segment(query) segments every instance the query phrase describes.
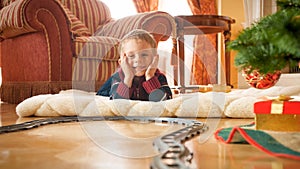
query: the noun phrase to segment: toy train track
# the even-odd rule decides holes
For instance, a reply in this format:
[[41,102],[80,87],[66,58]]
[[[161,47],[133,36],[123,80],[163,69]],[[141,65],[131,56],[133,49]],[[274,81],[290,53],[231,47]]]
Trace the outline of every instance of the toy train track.
[[130,121],[151,122],[169,124],[176,124],[185,126],[183,128],[168,134],[162,136],[154,140],[153,145],[160,153],[159,155],[154,157],[150,167],[152,169],[166,169],[170,168],[175,169],[189,169],[189,164],[193,157],[193,154],[183,145],[186,141],[206,131],[209,128],[203,123],[198,121],[186,119],[176,118],[168,118],[146,117],[117,116],[105,117],[99,116],[85,117],[81,117],[73,116],[71,117],[57,117],[35,120],[22,123],[5,126],[0,127],[0,134],[14,132],[31,129],[41,126],[50,124],[63,123],[75,122],[96,121],[119,121],[123,120]]

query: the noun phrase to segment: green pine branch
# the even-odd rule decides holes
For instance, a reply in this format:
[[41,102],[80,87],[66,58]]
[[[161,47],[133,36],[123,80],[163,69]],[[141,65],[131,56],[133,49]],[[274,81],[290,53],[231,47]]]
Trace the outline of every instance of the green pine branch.
[[287,64],[293,65],[297,65],[300,60],[300,0],[278,0],[277,2],[281,9],[277,12],[271,15],[265,17],[253,24],[248,28],[244,29],[235,40],[229,42],[228,47],[229,50],[236,50],[237,54],[235,58],[235,65],[241,68],[247,68],[256,69],[263,73],[267,73],[272,72],[283,69]]

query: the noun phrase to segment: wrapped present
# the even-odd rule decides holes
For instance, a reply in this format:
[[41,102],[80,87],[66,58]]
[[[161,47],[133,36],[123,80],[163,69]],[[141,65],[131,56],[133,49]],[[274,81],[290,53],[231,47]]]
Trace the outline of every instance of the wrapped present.
[[261,130],[286,131],[291,132],[299,132],[300,130],[300,99],[295,99],[295,97],[287,98],[279,98],[282,97],[283,96],[278,97],[278,98],[269,100],[256,102],[254,105],[255,121],[256,125],[256,129]]

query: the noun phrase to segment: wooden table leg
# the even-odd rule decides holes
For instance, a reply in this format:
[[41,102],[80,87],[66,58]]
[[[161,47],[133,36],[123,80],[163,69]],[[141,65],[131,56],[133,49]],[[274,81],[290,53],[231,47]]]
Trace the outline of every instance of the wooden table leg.
[[231,32],[229,31],[225,31],[223,32],[225,41],[224,44],[225,42],[225,69],[226,73],[225,71],[226,79],[226,85],[230,85],[228,86],[234,87],[231,84],[230,79],[231,81],[231,72],[230,68],[231,66],[231,62],[230,51],[227,51],[227,45],[230,40],[231,36]]
[[[180,87],[182,87],[182,90],[185,86],[185,66],[184,62],[185,58],[184,51],[185,53],[184,46],[184,36],[179,36],[178,40],[179,56],[179,73]],[[184,92],[183,90],[182,92]]]
[[172,49],[172,53],[171,64],[173,67],[173,74],[174,82],[174,86],[178,86],[178,59],[179,61],[177,54],[178,56],[177,50],[178,52],[177,45],[177,40],[176,38],[172,38],[173,47]]
[[179,84],[181,89],[180,90],[181,93],[185,93],[185,60],[184,42],[184,31],[183,27],[185,20],[181,19],[179,19],[177,23],[177,34],[178,38],[177,39],[178,47],[179,63],[178,61],[179,67]]

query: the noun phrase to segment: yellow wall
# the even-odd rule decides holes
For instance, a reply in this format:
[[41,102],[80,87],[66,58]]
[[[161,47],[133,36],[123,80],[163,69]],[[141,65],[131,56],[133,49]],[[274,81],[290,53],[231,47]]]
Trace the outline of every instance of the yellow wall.
[[[228,16],[234,19],[235,19],[236,23],[232,25],[231,30],[231,40],[236,38],[241,30],[243,29],[242,23],[245,21],[244,12],[244,7],[243,0],[218,0],[219,6],[219,11],[220,15]],[[232,85],[236,88],[237,88],[238,84],[238,74],[237,76],[238,71],[236,67],[234,65],[234,58],[235,52],[231,52],[231,79],[230,81]]]

